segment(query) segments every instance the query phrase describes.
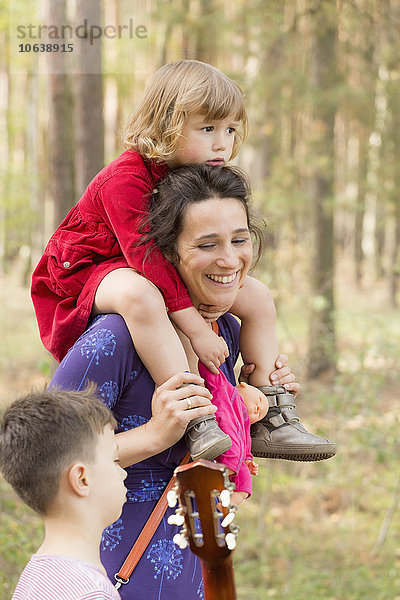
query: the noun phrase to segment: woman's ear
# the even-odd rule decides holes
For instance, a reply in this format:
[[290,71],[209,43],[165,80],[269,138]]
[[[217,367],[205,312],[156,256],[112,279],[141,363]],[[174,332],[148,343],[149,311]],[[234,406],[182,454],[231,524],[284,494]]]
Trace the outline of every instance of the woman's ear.
[[72,491],[79,497],[84,497],[88,496],[89,492],[89,479],[86,466],[81,463],[74,463],[69,469],[67,475],[68,482]]

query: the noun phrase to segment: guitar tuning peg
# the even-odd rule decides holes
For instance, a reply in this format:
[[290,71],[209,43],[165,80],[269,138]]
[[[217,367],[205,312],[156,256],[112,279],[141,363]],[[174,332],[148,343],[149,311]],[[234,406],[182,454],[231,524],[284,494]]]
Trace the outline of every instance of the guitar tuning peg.
[[172,525],[176,525],[177,524],[176,521],[176,516],[177,515],[173,514],[169,516],[167,520],[168,524]]
[[168,505],[170,508],[174,508],[176,506],[178,499],[177,493],[175,489],[173,488],[167,493],[167,497]]
[[187,537],[182,533],[176,533],[173,538],[173,542],[181,549],[182,549],[186,548],[188,544]]
[[225,489],[221,491],[220,498],[222,506],[226,508],[229,507],[230,503],[231,493],[228,489]]
[[236,545],[236,538],[235,534],[231,533],[227,533],[229,534],[226,534],[225,539],[228,549],[231,550],[235,549]]
[[185,521],[183,512],[183,508],[181,506],[175,511],[176,517],[176,524],[179,526],[183,525]]
[[173,514],[169,516],[167,520],[168,524],[173,525],[181,526],[184,522],[184,516],[181,514]]
[[236,514],[236,511],[230,511],[226,516],[221,523],[221,526],[224,528],[228,526],[232,523],[235,518]]

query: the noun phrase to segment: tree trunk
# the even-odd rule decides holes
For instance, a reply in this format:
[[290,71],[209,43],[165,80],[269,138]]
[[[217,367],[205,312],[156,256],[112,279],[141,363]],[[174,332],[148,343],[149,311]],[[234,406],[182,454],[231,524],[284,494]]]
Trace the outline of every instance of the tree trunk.
[[[49,146],[48,144],[50,163],[50,191],[54,206],[54,228],[59,225],[75,202],[73,137],[72,100],[65,62],[65,54],[61,52],[52,52],[48,54],[49,64],[49,89],[50,93],[49,112]],[[47,6],[49,23],[60,26],[66,22],[66,0],[48,0]]]
[[[76,40],[79,73],[75,76],[76,108],[76,138],[77,142],[75,158],[76,182],[77,195],[81,195],[91,180],[104,167],[104,132],[102,71],[101,62],[101,38],[92,40],[86,36]],[[100,0],[78,0],[76,16],[79,23],[83,23],[85,18],[89,24],[101,26],[101,15]]]
[[0,84],[3,92],[0,96],[0,151],[2,159],[0,186],[0,274],[4,273],[6,268],[6,252],[7,230],[7,211],[6,200],[8,196],[10,165],[10,152],[11,136],[9,118],[10,96],[10,75],[8,66],[5,60],[5,55],[1,56]]
[[400,202],[398,199],[395,206],[395,228],[392,252],[391,261],[390,293],[390,299],[393,307],[398,307],[398,302],[397,298],[400,278]]
[[196,50],[196,59],[207,63],[218,64],[217,49],[218,51],[217,38],[217,33],[216,20],[218,16],[215,3],[213,0],[200,0],[200,13],[197,25]]
[[359,133],[358,162],[357,191],[355,221],[354,244],[355,277],[358,287],[361,284],[364,255],[362,244],[363,244],[363,227],[366,204],[366,189],[368,169],[368,152],[369,148],[368,139],[368,133],[363,126]]
[[311,146],[312,154],[311,158],[313,171],[310,183],[311,200],[313,208],[315,241],[312,274],[312,311],[310,325],[310,340],[308,362],[308,373],[310,377],[315,377],[325,372],[336,370],[335,306],[334,295],[334,162],[334,129],[336,106],[333,100],[333,89],[336,84],[336,27],[335,14],[336,8],[328,3],[320,3],[312,18],[313,31],[312,58],[312,83],[314,84],[312,142]]

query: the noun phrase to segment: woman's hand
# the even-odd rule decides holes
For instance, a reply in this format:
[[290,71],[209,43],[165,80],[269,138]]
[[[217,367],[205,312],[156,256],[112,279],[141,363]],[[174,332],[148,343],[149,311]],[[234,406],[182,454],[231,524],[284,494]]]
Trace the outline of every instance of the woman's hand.
[[[288,363],[288,356],[284,354],[280,354],[275,362],[276,370],[270,374],[270,381],[271,385],[284,385],[286,389],[295,395],[299,392],[301,387],[300,384],[295,381],[296,379],[295,375],[292,371],[290,366]],[[239,381],[248,382],[248,378],[255,368],[255,364],[243,364],[239,377]]]
[[152,400],[152,418],[146,423],[138,427],[118,433],[116,437],[118,442],[120,463],[124,468],[153,456],[169,448],[184,436],[187,425],[192,419],[215,413],[218,408],[211,402],[212,396],[208,389],[204,387],[204,381],[200,376],[189,373],[180,373],[171,378],[155,390]]
[[211,403],[212,397],[210,392],[204,385],[204,380],[198,375],[190,373],[180,373],[170,378],[155,390],[152,400],[152,417],[147,424],[148,432],[157,436],[163,447],[163,450],[170,447],[184,435],[188,423],[193,419],[215,413],[218,408]]
[[284,385],[287,390],[291,392],[295,395],[299,392],[301,387],[299,383],[296,382],[296,377],[288,363],[288,356],[285,354],[280,354],[275,362],[277,369],[270,374],[270,380],[272,385]]
[[225,360],[229,355],[228,348],[224,339],[220,337],[210,328],[205,326],[199,333],[190,340],[194,352],[207,368],[214,374],[218,374],[218,368]]

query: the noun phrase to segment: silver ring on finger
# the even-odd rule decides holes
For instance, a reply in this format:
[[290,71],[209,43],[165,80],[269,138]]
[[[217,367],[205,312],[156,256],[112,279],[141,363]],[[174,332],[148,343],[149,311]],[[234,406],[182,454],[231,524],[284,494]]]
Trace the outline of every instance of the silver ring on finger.
[[192,407],[192,403],[191,398],[186,398],[187,406],[186,410],[190,410]]

